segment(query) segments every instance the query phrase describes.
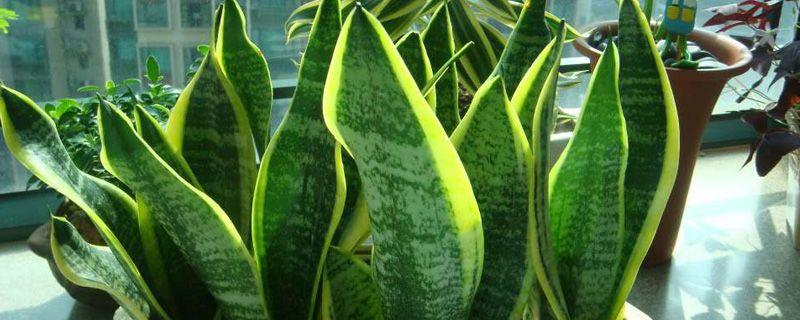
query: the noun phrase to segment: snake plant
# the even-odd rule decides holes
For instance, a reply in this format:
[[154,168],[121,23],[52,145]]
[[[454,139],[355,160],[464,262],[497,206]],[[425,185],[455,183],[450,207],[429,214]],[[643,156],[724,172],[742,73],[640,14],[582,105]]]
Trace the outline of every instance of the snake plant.
[[[497,62],[478,87],[464,120],[453,119],[456,92],[454,63],[462,54],[455,30],[464,24],[454,14],[460,1],[434,5],[432,21],[422,33],[408,33],[395,43],[391,24],[370,13],[367,4],[348,7],[349,1],[321,0],[316,4],[294,98],[286,116],[262,152],[264,113],[271,98],[269,76],[263,56],[247,39],[242,12],[235,0],[225,0],[217,13],[208,52],[169,116],[166,130],[143,108],[136,106],[133,121],[111,102],[98,97],[98,129],[102,145],[101,162],[131,193],[79,170],[70,159],[52,120],[25,95],[5,86],[0,87],[0,119],[5,140],[14,156],[40,179],[86,211],[108,246],[95,246],[85,242],[68,221],[54,216],[51,242],[57,267],[74,284],[105,290],[121,305],[115,317],[142,319],[618,319],[646,250],[651,242],[675,176],[678,150],[677,116],[671,90],[645,18],[635,0],[621,1],[619,48],[611,43],[593,74],[573,136],[557,163],[549,163],[549,141],[556,122],[555,102],[560,56],[568,31],[564,22],[549,25],[538,0],[527,0]],[[382,2],[384,10],[409,11],[395,2]],[[478,70],[463,61],[456,68]]]

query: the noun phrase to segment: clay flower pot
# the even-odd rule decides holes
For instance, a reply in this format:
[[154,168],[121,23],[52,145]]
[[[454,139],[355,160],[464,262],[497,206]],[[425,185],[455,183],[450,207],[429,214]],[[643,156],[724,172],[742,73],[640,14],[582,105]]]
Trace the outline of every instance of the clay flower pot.
[[[653,242],[643,265],[654,266],[668,262],[671,258],[676,241],[697,155],[699,151],[703,134],[710,119],[714,107],[724,87],[729,80],[748,71],[752,57],[748,48],[730,37],[702,30],[696,29],[687,37],[702,49],[711,53],[728,67],[703,70],[688,70],[667,68],[667,73],[673,90],[678,112],[680,128],[680,157],[677,178]],[[593,69],[602,53],[589,45],[584,37],[574,40],[574,47],[582,54],[589,58]],[[595,25],[596,31],[608,35],[616,34],[618,29],[618,21],[609,21]]]

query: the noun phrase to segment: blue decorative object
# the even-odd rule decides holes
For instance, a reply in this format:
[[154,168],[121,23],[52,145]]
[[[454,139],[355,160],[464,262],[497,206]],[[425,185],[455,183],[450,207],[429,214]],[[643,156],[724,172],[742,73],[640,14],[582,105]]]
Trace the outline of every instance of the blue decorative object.
[[[672,67],[688,69],[697,69],[698,63],[692,60],[692,56],[688,51],[687,40],[687,36],[691,33],[695,26],[697,6],[696,0],[667,0],[665,7],[665,13],[658,33],[658,37],[666,41],[661,53],[662,57],[669,58],[669,54],[674,54],[674,62],[668,65]],[[674,42],[677,46],[676,50],[671,50]]]

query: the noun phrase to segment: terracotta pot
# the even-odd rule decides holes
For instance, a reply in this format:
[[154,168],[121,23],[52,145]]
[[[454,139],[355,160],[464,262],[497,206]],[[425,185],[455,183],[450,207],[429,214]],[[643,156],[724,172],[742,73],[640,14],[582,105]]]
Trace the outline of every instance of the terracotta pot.
[[[721,62],[728,66],[723,68],[704,70],[687,70],[667,68],[667,72],[674,94],[678,111],[680,127],[680,157],[677,178],[659,227],[643,265],[647,267],[655,266],[668,262],[671,258],[675,244],[696,160],[701,144],[703,134],[709,121],[716,102],[728,80],[748,71],[752,57],[748,49],[742,44],[727,36],[697,29],[688,36],[689,40],[697,44],[700,48],[713,54]],[[590,59],[593,69],[601,54],[600,51],[590,46],[585,38],[574,40],[575,48]],[[602,22],[595,26],[596,31],[605,34],[616,34],[618,25],[616,21]]]

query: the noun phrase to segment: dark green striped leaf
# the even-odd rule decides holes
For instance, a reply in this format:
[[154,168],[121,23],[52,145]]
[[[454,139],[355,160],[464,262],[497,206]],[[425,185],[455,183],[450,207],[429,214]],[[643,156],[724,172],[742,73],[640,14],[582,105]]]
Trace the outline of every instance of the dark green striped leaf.
[[530,260],[528,234],[536,231],[528,229],[532,226],[529,205],[529,179],[532,161],[526,137],[516,113],[511,107],[505,92],[502,78],[496,76],[491,78],[478,90],[464,119],[454,132],[451,139],[469,176],[480,210],[484,233],[485,247],[483,276],[472,306],[470,319],[519,319],[527,303],[527,297],[534,285],[535,275]]
[[254,188],[256,172],[255,164],[256,158],[253,141],[245,110],[235,90],[222,71],[216,51],[212,47],[190,83],[180,96],[170,117],[167,127],[167,138],[172,146],[183,156],[205,192],[218,203],[229,216],[244,240],[249,243],[252,196]]
[[382,318],[378,288],[372,276],[372,270],[366,263],[344,250],[337,247],[332,247],[328,254],[326,265],[326,286],[329,290],[330,306],[333,319],[360,320],[378,320]]
[[544,92],[542,89],[549,78],[549,71],[555,68],[559,68],[561,59],[563,32],[558,32],[556,38],[551,41],[541,52],[530,66],[512,98],[512,105],[516,108],[525,133],[530,136],[533,129],[533,117],[537,104]]
[[167,316],[152,294],[141,275],[148,275],[139,231],[136,204],[134,200],[123,191],[109,183],[80,171],[71,160],[57,132],[55,124],[34,102],[24,95],[5,86],[0,86],[0,121],[6,143],[13,156],[41,180],[79,206],[89,217],[116,258],[157,313]]
[[623,184],[628,151],[625,124],[619,99],[618,77],[618,58],[616,46],[612,44],[602,56],[594,72],[572,137],[550,174],[550,201],[549,212],[551,219],[553,249],[566,302],[572,319],[616,319],[611,309],[615,295],[615,287],[619,272],[619,262],[623,231],[624,204],[623,199]]
[[530,66],[539,55],[551,39],[549,30],[544,18],[546,2],[545,0],[526,0],[519,18],[510,36],[506,46],[495,69],[493,74],[502,76],[506,86],[507,94],[513,95],[520,81]]
[[65,218],[53,216],[52,221],[51,245],[53,253],[53,258],[61,273],[71,282],[80,286],[102,290],[109,293],[116,302],[130,314],[134,315],[135,319],[144,319],[157,318],[154,311],[152,312],[144,293],[139,290],[135,281],[130,276],[107,247],[95,246],[86,242],[72,225]]
[[627,124],[629,140],[629,154],[625,180],[625,235],[622,252],[621,267],[623,271],[614,310],[621,310],[652,240],[671,192],[677,171],[679,151],[679,128],[676,108],[671,88],[661,59],[653,39],[649,24],[636,1],[623,0],[620,9],[619,35],[620,39],[620,87],[622,108]]
[[344,250],[350,252],[354,251],[369,235],[369,219],[361,182],[355,161],[349,155],[345,154],[342,159],[345,176],[347,193],[343,212],[338,226],[331,243]]
[[[564,28],[562,23],[560,35],[545,48],[523,78],[511,101],[512,107],[519,112],[523,128],[525,124],[525,119],[530,116],[520,110],[529,110],[533,112],[530,135],[530,146],[533,156],[533,171],[531,193],[531,205],[534,217],[532,229],[536,235],[528,238],[532,243],[532,262],[543,292],[556,319],[569,319],[559,279],[557,266],[553,254],[550,232],[550,226],[548,210],[548,175],[550,164],[550,137],[555,125],[556,111],[554,105],[558,77],[559,59],[555,58],[555,62],[547,69],[543,63],[552,57],[560,57],[563,46],[563,39]],[[531,104],[534,108],[530,109]]]
[[183,179],[162,160],[155,153],[136,133],[123,114],[108,102],[101,100],[98,116],[101,142],[103,147],[101,157],[105,168],[135,191],[139,201],[152,211],[154,220],[160,224],[207,286],[217,301],[225,317],[229,319],[266,319],[267,315],[260,278],[253,260],[233,224],[218,204]]
[[470,41],[475,42],[475,49],[469,51],[459,64],[459,72],[461,72],[459,80],[469,91],[475,92],[480,85],[489,77],[498,61],[498,56],[484,30],[466,0],[454,0],[446,2],[452,19],[453,33],[456,46],[460,48]]
[[270,120],[273,98],[273,92],[269,69],[262,52],[247,36],[245,18],[236,0],[225,0],[223,7],[219,29],[216,49],[219,56],[222,68],[239,96],[246,112],[257,150],[262,155],[268,143],[270,132]]
[[[422,33],[423,41],[433,69],[439,70],[444,67],[447,67],[447,62],[455,55],[455,45],[451,20],[447,6],[442,5],[433,15],[427,27]],[[458,93],[458,79],[456,67],[449,67],[435,85],[435,93],[436,103],[435,108],[437,117],[447,133],[451,134],[460,121]]]
[[339,0],[322,0],[300,68],[297,88],[290,107],[268,148],[261,165],[257,182],[253,216],[255,252],[267,295],[267,299],[272,316],[277,319],[305,319],[312,318],[325,255],[343,210],[345,199],[345,190],[341,154],[336,142],[326,128],[322,115],[322,99],[324,84],[335,45],[341,26]]
[[[147,265],[151,275],[148,281],[152,286],[154,293],[174,317],[192,319],[210,319],[216,310],[216,304],[211,294],[184,257],[175,243],[169,237],[162,225],[155,220],[150,208],[141,201],[137,201],[139,209],[139,224]],[[135,125],[138,134],[153,150],[164,161],[180,176],[198,188],[199,184],[183,158],[167,143],[166,138],[156,120],[138,105],[134,111]]]
[[373,259],[376,281],[380,289],[383,317],[391,319],[465,319],[480,277],[483,243],[479,211],[466,174],[456,152],[415,83],[388,35],[377,20],[363,8],[357,7],[346,22],[336,47],[326,83],[323,112],[329,129],[355,159],[363,185],[370,216],[375,251]]
[[[410,32],[403,37],[397,42],[396,46],[399,53],[412,75],[419,90],[422,90],[433,77],[433,70],[425,46],[419,33],[415,32]],[[432,108],[436,110],[436,95],[433,94],[427,97],[427,101]]]

